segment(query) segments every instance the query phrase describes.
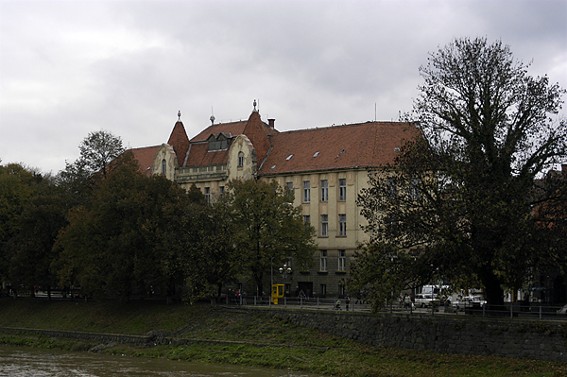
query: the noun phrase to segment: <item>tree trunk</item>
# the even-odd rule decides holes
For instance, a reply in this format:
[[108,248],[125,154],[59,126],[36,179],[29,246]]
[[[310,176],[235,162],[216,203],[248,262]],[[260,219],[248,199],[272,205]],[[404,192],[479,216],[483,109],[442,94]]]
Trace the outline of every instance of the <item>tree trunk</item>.
[[490,265],[484,267],[480,275],[481,281],[484,286],[486,299],[488,304],[488,310],[504,310],[503,303],[504,305],[503,291],[500,279],[495,275]]

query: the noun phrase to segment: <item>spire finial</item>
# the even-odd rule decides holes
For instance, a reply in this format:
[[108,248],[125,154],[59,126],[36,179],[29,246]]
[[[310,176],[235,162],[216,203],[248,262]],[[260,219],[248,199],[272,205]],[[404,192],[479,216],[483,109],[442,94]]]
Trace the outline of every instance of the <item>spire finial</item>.
[[178,121],[180,121],[181,113],[181,112],[179,109],[177,114],[178,116]]
[[256,109],[257,103],[255,98],[253,101],[253,110],[255,113]]

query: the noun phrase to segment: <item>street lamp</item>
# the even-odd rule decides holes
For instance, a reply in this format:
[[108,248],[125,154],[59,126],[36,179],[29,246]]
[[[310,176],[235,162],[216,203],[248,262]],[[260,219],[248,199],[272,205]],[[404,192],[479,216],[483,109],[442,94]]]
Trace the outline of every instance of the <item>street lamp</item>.
[[284,267],[280,267],[279,270],[280,274],[282,274],[285,280],[287,274],[291,274],[292,270],[290,266],[287,265],[287,263],[282,266]]
[[[273,300],[274,300],[274,294],[279,297],[278,289],[276,286],[276,290],[274,293],[274,282],[273,269],[274,271],[273,264],[273,257],[271,258],[270,271],[270,290],[269,305],[271,305]],[[289,266],[286,262],[283,266],[278,268],[277,271],[282,275],[284,279],[290,274],[292,273],[292,269],[290,265]]]

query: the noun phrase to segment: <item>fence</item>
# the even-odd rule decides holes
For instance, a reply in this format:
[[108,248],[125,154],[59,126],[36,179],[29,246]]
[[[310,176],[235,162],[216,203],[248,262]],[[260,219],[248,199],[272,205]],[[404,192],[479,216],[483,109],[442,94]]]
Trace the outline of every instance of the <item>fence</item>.
[[[385,306],[379,312],[425,316],[430,315],[490,317],[507,318],[516,318],[542,320],[567,320],[567,314],[564,306],[547,305],[542,303],[532,303],[528,305],[508,302],[501,306],[494,306],[471,304],[458,307],[451,305],[440,306],[432,305],[417,308],[413,305],[407,306],[400,304]],[[277,305],[270,302],[268,297],[254,296],[250,297],[242,296],[225,296],[220,303],[231,305],[273,306],[277,308],[324,310],[367,312],[371,310],[371,306],[368,302],[352,299],[347,303],[345,299],[320,298],[288,297],[280,298]]]

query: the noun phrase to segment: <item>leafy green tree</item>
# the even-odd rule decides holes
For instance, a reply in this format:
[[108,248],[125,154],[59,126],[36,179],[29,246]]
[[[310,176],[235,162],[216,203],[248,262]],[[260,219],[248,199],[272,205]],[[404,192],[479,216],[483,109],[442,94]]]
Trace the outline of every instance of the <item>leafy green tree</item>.
[[66,224],[66,198],[55,184],[53,178],[49,177],[40,177],[34,185],[34,191],[33,195],[18,217],[17,225],[18,230],[7,243],[8,250],[10,257],[9,271],[10,281],[14,283],[31,289],[35,286],[39,286],[48,293],[50,298],[51,288],[57,286],[56,276],[52,273],[51,265],[56,256],[53,248],[58,233]]
[[229,183],[228,200],[235,229],[234,243],[242,271],[249,271],[256,285],[258,294],[263,294],[264,272],[269,271],[272,265],[281,265],[291,259],[296,271],[307,270],[311,264],[315,247],[313,239],[315,231],[311,226],[306,226],[303,222],[299,208],[294,208],[291,204],[294,199],[275,182],[267,182],[252,180],[236,180]]
[[232,209],[228,200],[227,196],[223,196],[209,207],[202,217],[199,228],[200,235],[199,237],[201,246],[197,252],[198,258],[200,262],[198,267],[205,273],[203,281],[215,289],[214,293],[216,294],[217,298],[221,295],[223,287],[228,283],[235,280],[240,271],[239,260],[239,256],[235,241],[237,225],[233,220],[232,215]]
[[0,164],[0,280],[11,283],[11,278],[9,270],[13,253],[10,243],[11,239],[19,233],[20,229],[20,218],[23,211],[30,206],[35,190],[35,186],[41,178],[36,174],[18,164],[9,164],[4,166]]
[[124,151],[122,144],[121,138],[113,135],[109,132],[105,131],[90,132],[87,137],[79,144],[80,157],[72,163],[66,162],[66,167],[58,175],[58,185],[64,189],[67,193],[70,206],[81,204],[89,197],[98,179],[106,177],[113,160],[114,162]]
[[93,194],[92,199],[82,206],[75,207],[69,214],[70,224],[61,234],[58,240],[61,258],[58,265],[61,279],[69,285],[79,285],[86,294],[127,299],[136,296],[158,296],[176,298],[181,296],[179,290],[184,284],[188,255],[197,238],[186,236],[192,234],[194,225],[184,217],[192,213],[186,193],[172,182],[162,177],[147,177],[139,173],[138,165],[131,155],[127,153],[122,155],[109,172],[106,179],[100,181]]
[[[479,286],[484,289],[489,304],[502,305],[504,287],[519,288],[537,264],[546,258],[546,250],[538,245],[538,228],[532,212],[534,181],[547,169],[567,156],[567,128],[565,122],[552,121],[549,117],[559,112],[564,92],[557,84],[550,84],[547,76],[534,78],[527,74],[528,66],[513,59],[510,49],[499,42],[489,44],[485,38],[465,39],[458,39],[431,55],[426,65],[420,69],[425,82],[420,88],[421,94],[415,102],[413,115],[422,131],[424,138],[406,146],[388,174],[377,174],[371,177],[369,188],[361,192],[358,201],[368,222],[367,230],[371,236],[365,252],[403,253],[411,256],[402,271],[411,281],[395,287],[401,290],[425,282],[451,281],[456,286],[468,287]],[[378,260],[387,268],[396,258],[370,258],[362,252],[358,261],[360,271],[370,270],[363,265]],[[372,282],[361,274],[356,277],[359,285]],[[540,196],[538,200],[548,200]]]

